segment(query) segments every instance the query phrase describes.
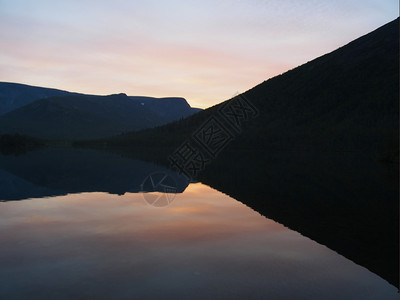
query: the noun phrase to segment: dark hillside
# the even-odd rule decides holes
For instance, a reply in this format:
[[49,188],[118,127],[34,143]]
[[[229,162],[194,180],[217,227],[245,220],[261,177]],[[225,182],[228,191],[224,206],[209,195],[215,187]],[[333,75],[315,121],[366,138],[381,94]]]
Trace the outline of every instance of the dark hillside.
[[[260,113],[258,118],[245,124],[243,132],[230,147],[275,150],[343,150],[392,151],[397,145],[398,136],[399,64],[399,18],[376,30],[330,53],[262,83],[242,95],[248,99],[257,107]],[[115,137],[100,141],[92,141],[87,144],[95,145],[99,142],[104,145],[123,147],[146,146],[165,146],[176,147],[194,132],[203,122],[216,113],[216,106],[177,122],[156,128]]]

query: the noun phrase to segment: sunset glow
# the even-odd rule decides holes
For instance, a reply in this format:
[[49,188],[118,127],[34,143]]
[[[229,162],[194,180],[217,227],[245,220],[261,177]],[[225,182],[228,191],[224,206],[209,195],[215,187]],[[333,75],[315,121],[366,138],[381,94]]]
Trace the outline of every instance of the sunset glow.
[[192,106],[205,108],[230,98],[238,92],[242,92],[271,77],[277,75],[335,49],[398,17],[398,1],[393,0],[343,1],[281,1],[273,0],[219,1],[123,1],[52,1],[0,0],[0,81],[8,81],[94,94],[107,94],[124,92],[129,95],[142,95],[158,97],[178,96],[186,98]]

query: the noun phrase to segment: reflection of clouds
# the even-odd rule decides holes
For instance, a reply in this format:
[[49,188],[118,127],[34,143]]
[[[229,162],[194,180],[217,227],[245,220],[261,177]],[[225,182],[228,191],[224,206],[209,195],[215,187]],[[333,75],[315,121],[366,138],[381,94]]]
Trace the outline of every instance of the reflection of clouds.
[[[4,212],[12,213],[13,218],[7,218],[7,224],[16,236],[23,235],[26,230],[45,231],[50,235],[55,232],[68,230],[75,231],[79,229],[80,236],[99,234],[106,240],[130,239],[134,236],[137,242],[142,240],[160,243],[173,240],[178,243],[197,240],[201,242],[253,232],[265,232],[271,230],[282,231],[282,226],[261,216],[227,196],[201,184],[191,184],[183,194],[178,196],[176,200],[168,207],[164,209],[153,209],[145,204],[140,195],[127,193],[123,196],[108,195],[103,193],[91,193],[75,194],[45,199],[36,199],[32,201],[24,201],[22,206],[12,202],[4,204],[9,207]],[[17,218],[20,213],[23,217]],[[29,236],[25,237],[29,240]]]
[[174,207],[176,208],[172,208],[168,209],[168,213],[177,214],[184,214],[187,216],[192,215],[207,214],[211,212],[213,210],[209,207]]
[[193,294],[211,297],[222,294],[242,298],[248,296],[249,290],[262,298],[280,296],[284,298],[296,298],[300,295],[311,295],[315,298],[324,299],[331,297],[339,299],[349,295],[364,299],[371,292],[365,289],[366,284],[383,298],[397,295],[396,290],[374,274],[358,266],[332,251],[271,220],[267,219],[233,199],[202,184],[191,184],[183,194],[179,194],[171,206],[164,209],[156,209],[147,205],[139,194],[127,194],[119,196],[102,193],[86,193],[0,204],[0,277],[8,289],[22,293],[28,290],[30,295],[42,292],[65,291],[110,298],[124,298],[129,294],[132,298],[153,295],[165,298],[166,293],[188,297]]

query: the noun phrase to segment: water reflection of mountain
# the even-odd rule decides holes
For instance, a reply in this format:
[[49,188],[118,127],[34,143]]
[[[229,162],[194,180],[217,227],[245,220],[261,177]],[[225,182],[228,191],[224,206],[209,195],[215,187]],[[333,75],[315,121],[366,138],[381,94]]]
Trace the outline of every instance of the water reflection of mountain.
[[[226,152],[208,166],[198,179],[202,182],[227,194],[262,214],[325,245],[384,278],[394,285],[398,286],[398,219],[399,203],[398,166],[379,163],[368,154],[354,153],[271,152],[253,151]],[[187,181],[172,171],[155,164],[101,151],[70,149],[45,149],[20,156],[0,156],[0,200],[15,200],[83,192],[105,192],[117,194],[128,192],[138,192],[145,178],[154,172],[160,171],[172,176],[177,184],[177,192],[183,192],[187,185]]]
[[201,174],[200,181],[229,195],[264,215],[325,245],[384,278],[394,285],[398,286],[399,262],[398,256],[399,250],[399,197],[398,166],[381,164],[368,153],[326,153],[294,152],[278,153],[257,151],[225,152]]
[[188,184],[184,177],[167,168],[148,162],[132,159],[101,151],[68,149],[44,149],[17,156],[0,156],[0,200],[4,201],[60,195],[64,195],[68,193],[93,192],[106,192],[114,194],[123,194],[127,192],[135,193],[141,191],[141,185],[147,176],[155,172],[163,172],[173,178],[177,186],[177,192],[180,193],[184,191]]

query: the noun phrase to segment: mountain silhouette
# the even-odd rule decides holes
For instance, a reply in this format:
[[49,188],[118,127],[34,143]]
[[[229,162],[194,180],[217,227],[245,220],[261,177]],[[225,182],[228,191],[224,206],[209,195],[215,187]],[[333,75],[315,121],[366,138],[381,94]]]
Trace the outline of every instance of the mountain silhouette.
[[[3,92],[2,103],[6,103],[5,99],[13,99],[12,103],[29,103],[19,107],[12,105],[7,106],[8,112],[0,117],[0,134],[16,133],[51,139],[70,139],[97,138],[119,134],[124,132],[158,126],[190,115],[201,110],[193,108],[182,98],[169,98],[129,97],[123,94],[104,96],[84,95],[49,89],[33,87],[15,84],[7,84],[3,83],[0,87],[0,93]],[[53,96],[58,92],[59,96]]]
[[[399,59],[399,18],[332,52],[264,82],[240,95],[248,100],[259,110],[259,117],[242,124],[241,133],[229,147],[242,148],[253,148],[269,150],[353,150],[384,151],[397,146],[399,113],[398,103],[399,95],[399,75],[398,71]],[[162,146],[177,147],[187,139],[211,116],[217,116],[217,112],[227,101],[205,110],[183,120],[152,129],[127,134],[103,140],[102,144],[106,143],[110,146]]]
[[154,112],[160,116],[169,120],[178,120],[189,116],[202,110],[198,108],[192,108],[187,102],[184,98],[176,97],[157,98],[149,97],[134,96],[130,96],[129,98],[139,103]]
[[66,91],[55,89],[39,87],[21,84],[16,83],[4,82],[0,82],[0,116],[8,112],[33,102],[39,99],[52,97],[55,96],[62,96],[74,94]]

